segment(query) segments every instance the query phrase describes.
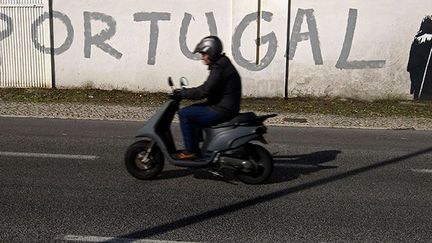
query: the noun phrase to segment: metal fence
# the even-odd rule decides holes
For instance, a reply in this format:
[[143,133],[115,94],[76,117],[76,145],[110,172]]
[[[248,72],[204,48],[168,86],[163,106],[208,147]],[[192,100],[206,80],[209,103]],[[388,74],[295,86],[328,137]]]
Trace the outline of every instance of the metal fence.
[[30,87],[47,88],[52,87],[51,72],[51,60],[50,55],[45,54],[42,48],[37,48],[36,45],[45,47],[49,47],[50,37],[49,19],[41,18],[48,9],[47,0],[0,0],[0,87],[7,87],[26,88]]

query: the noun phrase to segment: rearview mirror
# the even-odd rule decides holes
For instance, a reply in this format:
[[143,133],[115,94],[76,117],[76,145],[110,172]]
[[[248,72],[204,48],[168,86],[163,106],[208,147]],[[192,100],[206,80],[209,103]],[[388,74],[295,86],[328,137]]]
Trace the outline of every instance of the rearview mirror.
[[187,78],[183,77],[180,78],[180,83],[182,87],[187,86],[188,86],[189,83]]

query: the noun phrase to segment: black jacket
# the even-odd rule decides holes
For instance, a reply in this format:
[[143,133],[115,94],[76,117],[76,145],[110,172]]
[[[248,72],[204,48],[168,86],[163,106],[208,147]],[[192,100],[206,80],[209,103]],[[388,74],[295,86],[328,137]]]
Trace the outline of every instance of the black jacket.
[[239,113],[241,100],[241,90],[242,88],[240,76],[230,60],[223,54],[219,59],[209,65],[210,74],[205,82],[200,86],[193,88],[186,88],[181,91],[181,97],[184,98],[197,100],[207,98],[207,101],[203,104],[209,106],[220,114],[225,118],[228,119],[232,118]]

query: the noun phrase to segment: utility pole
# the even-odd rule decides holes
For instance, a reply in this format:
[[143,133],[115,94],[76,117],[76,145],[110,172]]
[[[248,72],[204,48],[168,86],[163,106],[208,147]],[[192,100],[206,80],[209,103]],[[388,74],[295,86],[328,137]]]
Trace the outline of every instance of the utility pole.
[[52,88],[55,89],[56,87],[55,66],[55,58],[54,35],[54,25],[53,20],[54,22],[53,15],[53,0],[49,0],[48,2],[49,8],[49,19],[50,39],[50,50],[51,66],[51,70]]
[[289,71],[290,65],[289,61],[290,57],[290,37],[291,29],[290,25],[291,21],[291,0],[288,0],[287,22],[287,36],[286,55],[286,67],[285,82],[284,91],[285,89],[284,99],[287,100],[288,98],[288,91],[289,75]]
[[261,2],[263,0],[258,0],[257,15],[257,33],[256,50],[256,65],[259,65],[260,59],[260,54],[261,36],[260,32],[261,28],[261,19],[262,7]]

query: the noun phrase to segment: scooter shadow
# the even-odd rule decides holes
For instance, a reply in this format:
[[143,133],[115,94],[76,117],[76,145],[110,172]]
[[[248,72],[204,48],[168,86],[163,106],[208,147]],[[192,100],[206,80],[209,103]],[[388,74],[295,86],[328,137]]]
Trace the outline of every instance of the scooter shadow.
[[306,175],[317,172],[323,170],[339,168],[337,167],[339,166],[325,165],[322,164],[336,160],[337,156],[342,151],[336,150],[328,150],[326,151],[322,151],[314,152],[309,154],[291,155],[283,155],[273,156],[274,160],[274,170],[272,175],[266,183],[267,184],[279,183],[296,179],[302,175]]
[[[335,150],[329,150],[327,151],[321,151],[308,154],[294,155],[281,155],[273,156],[274,162],[274,169],[272,175],[265,184],[272,184],[279,183],[296,179],[303,175],[307,175],[321,170],[338,168],[337,166],[321,165],[323,164],[335,160],[341,151]],[[163,180],[179,178],[193,175],[194,179],[222,181],[234,185],[239,184],[234,174],[230,170],[222,171],[223,177],[215,175],[204,169],[178,169],[174,170],[164,171],[154,180]]]
[[194,169],[186,168],[184,169],[178,169],[174,170],[164,171],[156,178],[153,180],[166,180],[179,178],[183,177],[192,176],[196,179],[203,180],[207,180],[220,181],[225,182],[229,184],[237,184],[239,183],[235,182],[236,178],[229,170],[221,172],[222,176],[214,174],[213,174],[206,169]]
[[192,170],[188,169],[184,168],[186,169],[178,169],[174,170],[162,171],[160,175],[155,178],[154,180],[165,180],[179,178],[189,176],[194,174],[194,172]]

